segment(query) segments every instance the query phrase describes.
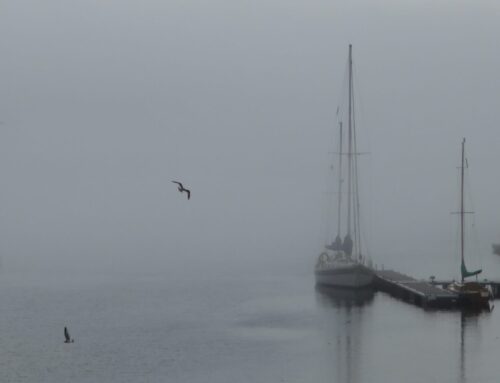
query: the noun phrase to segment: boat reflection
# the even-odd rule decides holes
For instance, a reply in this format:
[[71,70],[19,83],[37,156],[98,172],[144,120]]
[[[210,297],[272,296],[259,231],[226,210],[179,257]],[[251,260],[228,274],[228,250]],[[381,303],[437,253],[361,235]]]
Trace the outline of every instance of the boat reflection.
[[328,305],[336,307],[341,307],[362,306],[369,303],[373,300],[375,292],[372,288],[351,289],[347,288],[339,288],[321,285],[316,285],[316,290],[319,303],[320,302],[324,305]]
[[[460,353],[459,376],[459,383],[467,383],[467,366],[466,359],[467,355],[466,348],[467,332],[474,331],[478,331],[478,319],[480,315],[481,311],[462,311],[460,314]],[[471,338],[470,335],[469,333],[469,338]]]
[[323,362],[327,369],[327,379],[339,383],[354,383],[362,381],[360,377],[362,364],[363,332],[365,317],[370,316],[370,307],[374,298],[374,289],[346,289],[327,287],[316,287],[316,300],[321,316],[325,351],[321,354],[326,358]]

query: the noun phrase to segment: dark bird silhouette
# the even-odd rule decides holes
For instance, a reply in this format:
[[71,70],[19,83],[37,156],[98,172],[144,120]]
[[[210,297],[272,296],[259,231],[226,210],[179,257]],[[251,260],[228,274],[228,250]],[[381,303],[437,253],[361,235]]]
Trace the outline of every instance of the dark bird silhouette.
[[69,343],[70,341],[70,337],[67,327],[64,327],[64,333],[65,339],[65,343]]
[[172,181],[173,183],[178,184],[178,191],[182,193],[182,192],[186,192],[187,194],[187,198],[189,201],[191,193],[189,189],[184,188],[184,187],[181,182],[176,181]]
[[65,343],[73,343],[74,341],[75,340],[71,339],[69,332],[67,328],[68,327],[64,327],[64,333],[65,339]]

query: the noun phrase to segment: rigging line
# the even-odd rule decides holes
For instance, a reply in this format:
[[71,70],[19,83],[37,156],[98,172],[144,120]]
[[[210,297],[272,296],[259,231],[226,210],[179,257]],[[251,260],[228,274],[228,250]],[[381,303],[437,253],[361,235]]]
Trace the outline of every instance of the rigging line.
[[[364,121],[365,111],[363,99],[363,93],[359,84],[361,83],[359,80],[360,77],[358,73],[356,62],[353,62],[353,91],[358,90],[356,93],[357,117],[358,122],[361,122],[361,126],[365,126],[365,119]],[[368,144],[368,152],[370,152],[370,148]],[[368,142],[369,145],[369,139]]]
[[[479,234],[475,214],[471,218],[469,227],[469,233],[470,233],[468,237],[470,245],[469,246],[469,254],[475,254],[479,253],[479,257],[475,257],[475,261],[481,265],[483,264],[481,255],[483,252],[482,246],[480,245]],[[466,151],[465,156],[466,166],[464,170],[466,175],[465,180],[465,195],[466,201],[469,205],[471,211],[476,211],[475,209],[473,195],[474,195],[472,187],[473,183],[471,180],[470,172],[468,166],[467,155]],[[474,260],[474,258],[471,259]]]
[[[342,169],[342,163],[337,156],[339,154],[336,150],[335,152],[328,152],[329,164],[328,168],[327,185],[328,190],[327,205],[325,220],[326,231],[325,235],[326,245],[331,244],[334,240],[336,230],[335,229],[335,219],[331,219],[337,214],[340,216],[341,211],[341,204],[339,207],[339,211],[336,210],[336,206],[338,199],[341,199],[343,193],[339,182],[338,186],[335,182],[336,178],[341,179]],[[335,133],[333,136],[332,144],[342,145],[341,139],[337,142]],[[341,226],[340,217],[339,218],[337,229],[337,232]],[[339,126],[341,126],[343,122],[339,121]],[[340,146],[340,147],[342,151],[342,146]]]
[[[372,152],[370,150],[368,146],[368,152],[359,153],[357,148],[356,131],[356,121],[359,121],[359,117],[363,121],[364,110],[363,105],[362,92],[356,92],[356,91],[357,87],[359,91],[359,85],[360,83],[357,69],[357,65],[355,61],[353,61],[352,66],[352,74],[353,82],[352,86],[353,100],[353,126],[354,124],[353,132],[355,136],[355,145],[356,147],[355,152],[361,154],[368,154]],[[358,206],[358,219],[359,225],[358,229],[360,238],[360,249],[363,242],[365,250],[367,250],[366,241],[366,232],[361,232],[361,215],[359,191],[359,187],[356,198]],[[355,163],[356,181],[359,185],[359,168],[357,159],[355,156]],[[354,111],[354,99],[356,99],[356,114]],[[356,93],[356,97],[354,94]],[[369,139],[368,142],[369,145]]]
[[351,230],[351,210],[352,192],[351,188],[352,178],[352,121],[352,107],[351,103],[352,99],[352,45],[349,45],[349,53],[348,57],[349,65],[349,88],[348,95],[349,99],[348,106],[348,163],[348,183],[347,188],[348,188],[347,219],[347,234],[350,238]]
[[465,168],[465,172],[466,176],[465,181],[466,184],[465,197],[470,205],[472,211],[476,211],[475,210],[474,206],[473,193],[474,195],[472,186],[473,182],[471,182],[471,178],[470,173],[467,168]]
[[[334,197],[331,195],[335,194],[333,190],[334,185],[331,184],[333,170],[331,165],[329,165],[327,170],[326,175],[325,183],[327,191],[324,198],[324,209],[322,209],[322,223],[325,231],[322,239],[325,241],[325,245],[330,243],[331,235],[333,231],[333,223],[330,217],[334,214]],[[329,164],[331,164],[333,159],[333,158],[328,160]]]
[[[455,250],[456,239],[457,237],[455,232],[456,230],[455,219],[449,215],[448,220],[447,230],[448,238],[447,255],[449,260],[454,260],[455,258],[456,251]],[[448,269],[452,270],[457,269],[454,267]]]
[[344,97],[347,90],[348,74],[348,61],[347,61],[345,66],[344,75],[341,86],[340,93],[338,97],[337,104],[337,111],[336,115],[337,119],[337,122],[342,121],[344,117],[345,105],[345,101],[346,97]]
[[[335,154],[331,154],[329,151],[330,156],[329,157],[329,167],[327,185],[330,195],[327,200],[327,206],[328,206],[326,219],[326,227],[327,231],[325,236],[326,244],[330,244],[333,240],[333,234],[335,230],[334,225],[334,220],[330,219],[336,214],[335,207],[335,199],[339,197],[337,197],[338,191],[334,193],[335,185],[336,187],[334,180],[336,171],[341,171],[335,169],[334,166],[336,158],[335,159]],[[335,144],[335,140],[333,137],[332,144],[333,145]]]
[[[357,155],[354,158],[354,180],[355,186],[354,197],[356,220],[357,230],[358,234],[356,239],[358,248],[358,255],[361,255],[362,251],[361,244],[361,234],[360,211],[359,188],[358,160]],[[354,93],[354,89],[352,89],[352,109],[353,117],[352,115],[353,123],[353,140],[354,152],[357,153],[357,143],[355,111]]]
[[329,241],[331,234],[331,222],[330,215],[332,211],[331,196],[329,195],[325,195],[323,200],[326,208],[322,209],[321,220],[322,226],[324,230],[321,240],[322,242],[323,240],[325,245],[329,243]]
[[[465,244],[464,231],[464,213],[463,215],[464,209],[464,155],[465,141],[464,137],[462,142],[461,159],[461,181],[460,208],[461,216],[460,214],[461,234],[461,262],[464,266],[464,248]],[[464,275],[462,272],[462,284],[464,281]]]
[[[354,160],[354,166],[355,186],[354,197],[353,201],[355,204],[356,223],[358,250],[358,254],[362,253],[362,242],[361,219],[360,211],[359,188],[358,164],[357,157]],[[354,146],[357,146],[356,142],[356,138],[354,138]],[[355,129],[354,131],[354,137],[356,134]]]
[[[458,263],[460,265],[460,231],[460,220],[454,219],[453,224],[454,233],[452,250],[453,254],[453,259],[452,257],[454,263]],[[460,172],[458,171],[455,178],[455,190],[457,191],[455,203],[455,207],[456,211],[460,211]],[[460,270],[459,266],[456,270]]]
[[334,186],[331,182],[333,178],[333,165],[335,157],[328,152],[326,159],[327,166],[325,166],[323,183],[326,192],[322,193],[320,222],[322,231],[318,236],[318,242],[324,242],[324,245],[327,245],[334,229],[331,217],[335,213],[333,201],[336,199],[332,196],[334,194]]
[[341,211],[342,189],[342,122],[340,122],[339,125],[339,156],[338,185],[338,220],[337,234],[340,239],[341,231]]
[[[462,175],[462,187],[461,191],[462,199],[462,209],[465,203],[469,203],[474,212],[474,206],[471,193],[470,194],[471,187],[470,183],[469,166],[467,159],[467,155],[465,152],[465,148],[463,148],[462,157],[462,166],[460,169]],[[468,254],[472,254],[476,252],[474,250],[476,239],[475,234],[478,233],[474,230],[475,228],[475,220],[473,215],[471,221],[467,220],[472,223],[467,225],[468,229],[465,233],[464,231],[466,226],[465,222],[465,218],[466,217],[462,216],[462,231],[463,241],[467,240],[467,249],[462,241],[463,248],[462,253],[465,252]],[[469,229],[471,225],[473,230]],[[471,258],[469,255],[469,262]],[[463,183],[467,186],[465,187]]]
[[[360,251],[359,241],[359,237],[360,233],[359,232],[358,221],[359,217],[358,206],[356,202],[357,188],[357,180],[356,161],[357,157],[354,157],[352,166],[353,168],[353,177],[352,181],[353,185],[352,199],[353,209],[353,221],[354,239],[354,243],[356,251],[355,254],[359,255]],[[352,116],[353,121],[352,126],[353,136],[353,151],[356,151],[356,138],[354,120],[354,104],[352,99],[353,117]]]

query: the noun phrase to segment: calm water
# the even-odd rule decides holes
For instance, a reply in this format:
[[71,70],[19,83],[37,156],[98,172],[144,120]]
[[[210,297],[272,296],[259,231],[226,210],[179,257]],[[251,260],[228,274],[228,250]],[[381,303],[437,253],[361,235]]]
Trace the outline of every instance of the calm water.
[[[500,345],[500,311],[465,317],[457,312],[429,312],[393,299],[381,293],[320,292],[315,289],[312,274],[282,275],[223,276],[196,282],[189,279],[166,278],[161,273],[93,276],[41,278],[3,274],[0,283],[0,382],[194,382],[444,382],[498,382],[497,362]],[[63,344],[63,328],[66,324],[75,340],[75,344]]]

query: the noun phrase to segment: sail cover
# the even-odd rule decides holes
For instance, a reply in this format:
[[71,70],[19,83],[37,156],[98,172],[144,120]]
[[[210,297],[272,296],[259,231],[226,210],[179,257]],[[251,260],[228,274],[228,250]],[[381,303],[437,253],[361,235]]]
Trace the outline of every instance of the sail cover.
[[480,274],[482,271],[482,269],[481,269],[474,271],[468,271],[463,260],[462,259],[461,270],[462,278],[464,278]]

